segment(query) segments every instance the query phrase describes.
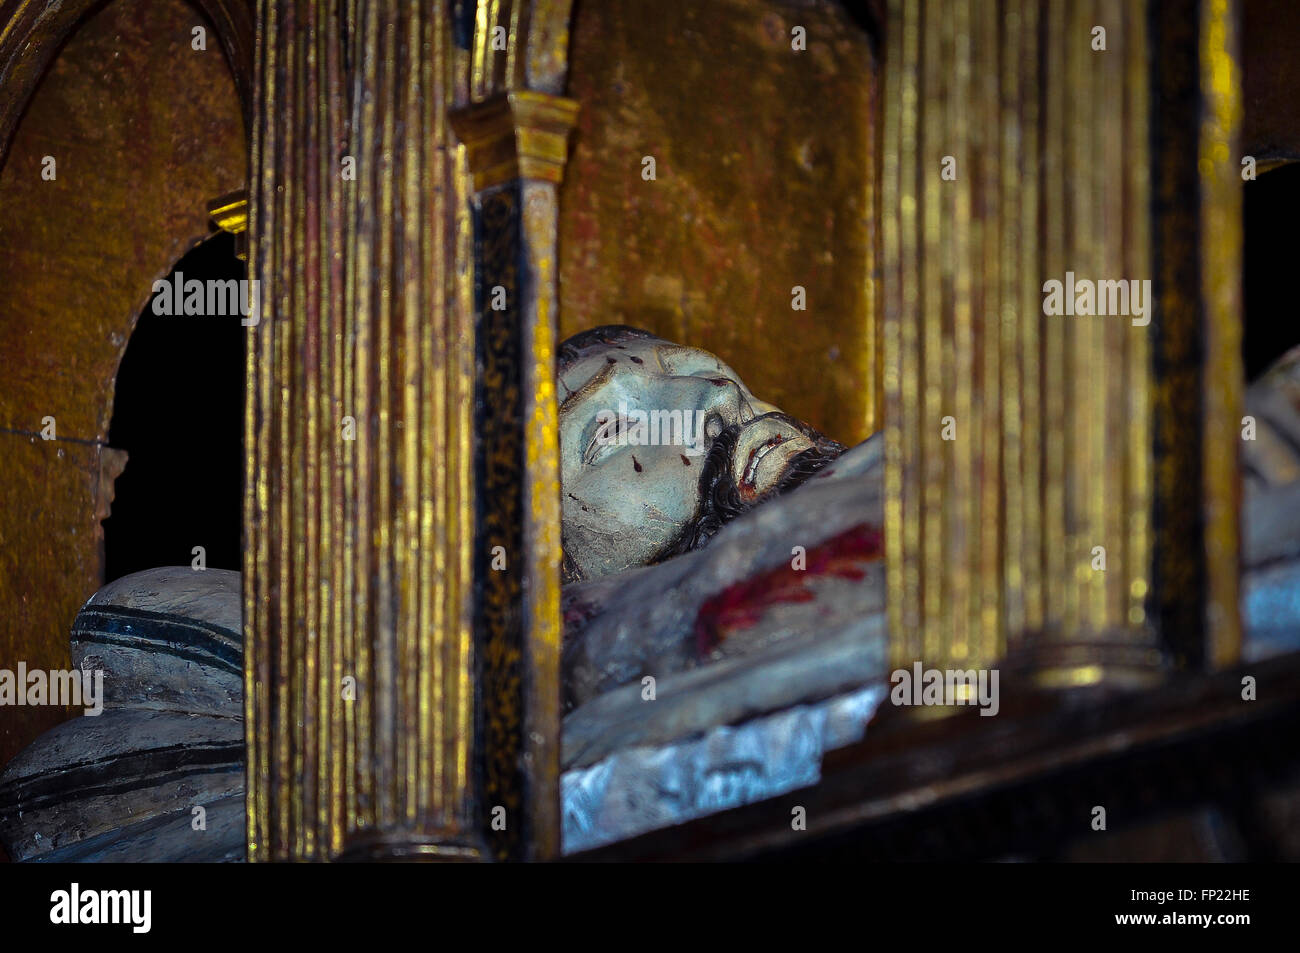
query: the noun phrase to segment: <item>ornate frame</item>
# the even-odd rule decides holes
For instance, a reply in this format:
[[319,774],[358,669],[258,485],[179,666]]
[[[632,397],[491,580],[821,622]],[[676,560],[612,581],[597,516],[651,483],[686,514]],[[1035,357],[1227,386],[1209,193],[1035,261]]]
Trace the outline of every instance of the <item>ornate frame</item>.
[[[575,105],[562,99],[569,2],[480,2],[418,13],[380,2],[360,21],[299,23],[291,0],[263,0],[254,129],[253,262],[274,312],[251,355],[247,579],[250,858],[337,856],[552,857],[558,854],[556,660],[559,632],[555,401],[550,377],[555,340],[555,192]],[[1238,654],[1236,470],[1214,442],[1237,417],[1241,382],[1235,353],[1240,243],[1232,153],[1240,111],[1234,5],[1228,0],[1142,5],[1025,0],[999,5],[890,0],[885,17],[882,283],[888,460],[886,500],[894,658],[971,666],[1003,657],[1040,687],[1153,684],[1169,666],[1227,665]],[[1017,317],[1037,312],[1041,266],[1073,262],[1154,275],[1163,322],[1151,340],[1117,329],[1060,329]],[[958,151],[995,149],[1030,188],[1017,203],[1011,176],[977,160],[946,196],[930,157],[951,115]],[[1096,165],[1067,160],[1095,130],[1064,104],[1065,79],[1129,99],[1125,113],[1099,116]],[[377,150],[385,170],[348,191],[328,175],[339,141]],[[1123,24],[1118,66],[1099,70],[1069,40],[1097,19]],[[948,399],[981,442],[947,454],[929,426]],[[1082,580],[1079,565],[1093,533],[1114,534],[1118,564],[1099,582]],[[329,436],[349,392],[365,437],[352,448]],[[359,660],[356,710],[331,699],[352,652]],[[1069,183],[1078,177],[1117,204],[1100,210],[1070,205]],[[281,64],[306,64],[315,72],[288,91],[276,86]],[[1103,467],[1098,486],[1081,488],[1070,467]],[[484,567],[491,547],[502,547],[511,569],[497,575]],[[1096,393],[1063,382],[1099,372],[1106,383]],[[434,496],[408,500],[397,491],[419,480]],[[947,347],[964,356],[963,374],[936,358]],[[951,240],[938,231],[944,208],[960,226]],[[1207,597],[1188,611],[1187,586],[1201,582]],[[1151,96],[1182,106],[1152,119]],[[488,291],[501,287],[510,306],[493,312]],[[1173,200],[1189,188],[1201,199],[1190,211]],[[1105,452],[1115,433],[1124,434],[1124,455]],[[1001,197],[975,209],[975,188]],[[1126,165],[1112,155],[1122,143],[1137,157]],[[1031,382],[1042,413],[1020,397]],[[1067,373],[1044,373],[1035,354]],[[995,399],[976,380],[998,381]],[[433,148],[411,145],[412,128]]]
[[[382,0],[326,5],[297,0],[195,0],[215,24],[235,76],[253,142],[248,217],[250,276],[261,280],[263,310],[249,346],[244,584],[249,859],[262,861],[348,857],[547,858],[558,856],[559,485],[553,364],[556,332],[556,192],[576,105],[563,97],[572,0]],[[882,282],[888,454],[887,537],[895,658],[979,665],[1012,650],[1039,685],[1149,684],[1167,667],[1223,667],[1238,654],[1236,468],[1219,443],[1239,420],[1240,225],[1234,149],[1241,110],[1234,0],[1142,4],[1016,0],[981,7],[975,0],[889,0],[885,19]],[[1054,328],[1016,320],[1036,307],[1037,261],[1064,266],[1077,254],[1092,266],[1154,271],[1162,324],[1150,343],[1110,331],[1080,333],[1072,351]],[[10,0],[0,43],[0,83],[16,92],[0,115],[0,151],[56,51],[95,0],[49,5]],[[1030,193],[1014,201],[1009,180],[978,162],[943,196],[932,151],[951,116],[958,150],[981,146],[1024,159]],[[1105,93],[1123,85],[1131,108],[1120,118],[1101,116],[1096,167],[1064,164],[1088,128],[1064,106],[1064,76]],[[1095,72],[1070,40],[1097,18],[1126,24],[1120,73]],[[1121,562],[1096,592],[1070,595],[1091,532],[1122,534]],[[929,427],[947,392],[983,442],[946,458]],[[1066,477],[1068,464],[1106,466],[1107,427],[1122,413],[1129,444],[1120,467],[1082,494]],[[1096,395],[1073,391],[1018,356],[1041,348],[1071,374],[1126,367]],[[1070,175],[1129,197],[1103,214],[1067,206]],[[1050,522],[1075,494],[1086,517],[1074,529]],[[948,377],[943,347],[969,346],[969,366]],[[1045,412],[1035,417],[1018,397],[1032,373]],[[977,400],[976,371],[1000,382],[997,400]],[[943,237],[939,208],[976,231]],[[1109,150],[1125,142],[1137,161],[1115,164]],[[975,492],[1010,476],[1011,496]],[[1110,485],[1122,489],[1121,513],[1106,509]],[[995,302],[997,321],[975,322],[976,309]],[[1082,427],[1077,440],[1059,437],[1069,419]],[[999,197],[978,211],[976,186]]]

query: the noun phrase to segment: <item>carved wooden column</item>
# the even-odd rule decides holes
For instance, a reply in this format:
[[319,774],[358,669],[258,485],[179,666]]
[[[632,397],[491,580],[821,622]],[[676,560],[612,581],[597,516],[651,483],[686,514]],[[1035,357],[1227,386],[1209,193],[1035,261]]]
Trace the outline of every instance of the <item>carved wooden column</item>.
[[[558,851],[558,657],[559,515],[553,370],[554,258],[539,254],[527,236],[554,226],[553,179],[538,188],[527,168],[491,202],[474,201],[466,157],[447,124],[452,103],[468,97],[473,54],[459,3],[380,0],[345,5],[260,0],[250,222],[251,276],[261,280],[262,315],[249,348],[245,585],[249,859],[546,857]],[[507,310],[491,311],[487,281],[507,287]],[[519,154],[532,155],[529,123],[519,131]],[[497,543],[505,547],[506,571],[491,570]]]
[[[999,4],[963,0],[891,1],[888,6],[882,212],[886,398],[886,505],[890,623],[896,663],[969,668],[1009,655],[1044,685],[1145,684],[1170,667],[1228,663],[1238,653],[1236,459],[1240,414],[1240,198],[1235,140],[1240,108],[1234,5],[1228,0],[1143,4],[1104,0],[1013,0]],[[1049,313],[1047,281],[1150,281],[1145,314]]]
[[[485,576],[478,625],[483,638],[482,692],[499,703],[486,723],[485,797],[490,804],[503,804],[509,813],[527,803],[526,823],[519,829],[492,833],[498,856],[519,856],[524,849],[536,856],[557,856],[560,850],[558,800],[518,787],[516,761],[530,766],[521,779],[541,792],[558,790],[560,723],[558,706],[560,630],[558,574],[561,556],[557,402],[555,380],[557,191],[567,154],[567,137],[577,115],[576,102],[544,93],[511,90],[462,110],[453,117],[454,127],[467,148],[474,189],[477,330],[482,374],[478,389],[479,475],[484,494],[480,505],[479,564],[493,567]],[[518,710],[509,700],[522,682],[524,707]]]

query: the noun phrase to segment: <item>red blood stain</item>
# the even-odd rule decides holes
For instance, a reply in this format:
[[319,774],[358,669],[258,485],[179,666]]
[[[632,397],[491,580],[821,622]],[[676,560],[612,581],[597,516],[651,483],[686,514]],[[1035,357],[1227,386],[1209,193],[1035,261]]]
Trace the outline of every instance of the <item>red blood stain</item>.
[[863,522],[807,550],[805,570],[798,570],[788,563],[732,584],[704,602],[697,614],[695,625],[695,635],[698,658],[704,659],[726,638],[757,623],[769,608],[779,603],[802,603],[811,601],[815,596],[809,584],[814,577],[830,576],[861,581],[866,574],[862,564],[880,558],[883,539],[879,528]]
[[573,630],[576,626],[583,625],[599,614],[599,606],[580,599],[575,598],[571,600],[565,600],[563,608],[563,622],[566,632]]

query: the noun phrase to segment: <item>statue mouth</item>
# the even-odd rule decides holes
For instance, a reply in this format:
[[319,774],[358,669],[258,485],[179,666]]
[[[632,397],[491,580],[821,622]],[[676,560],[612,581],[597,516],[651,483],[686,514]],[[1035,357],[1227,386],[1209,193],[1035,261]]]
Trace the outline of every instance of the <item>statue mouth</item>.
[[[784,443],[790,438],[783,434],[778,434],[750,450],[743,476],[739,484],[739,489],[743,498],[751,500],[758,495],[757,480],[760,463],[774,449]],[[774,483],[779,482],[781,474],[777,473],[773,480],[765,482]],[[781,470],[784,471],[784,463]]]
[[[733,467],[736,491],[744,503],[751,504],[779,487],[800,453],[815,446],[806,436],[783,425],[779,419],[767,418],[763,423],[749,425],[763,428],[749,439],[761,439],[744,451],[746,441],[742,435],[738,452],[743,454],[743,468],[739,466],[739,457]],[[768,430],[770,435],[762,440],[763,430]]]
[[650,562],[655,562],[702,548],[727,523],[773,497],[796,488],[842,453],[844,447],[812,428],[783,413],[770,412],[743,424],[737,423],[723,430],[711,443],[701,470],[699,482],[700,506],[698,515],[684,526],[680,534]]

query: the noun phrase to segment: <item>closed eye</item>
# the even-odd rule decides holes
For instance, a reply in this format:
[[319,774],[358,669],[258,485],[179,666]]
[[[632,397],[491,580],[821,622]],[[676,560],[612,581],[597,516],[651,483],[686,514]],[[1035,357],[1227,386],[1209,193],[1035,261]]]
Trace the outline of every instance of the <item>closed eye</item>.
[[619,437],[628,430],[628,419],[622,415],[611,417],[598,415],[594,422],[594,432],[583,455],[583,465],[592,465],[608,451],[619,449]]

